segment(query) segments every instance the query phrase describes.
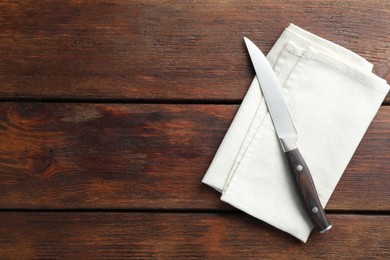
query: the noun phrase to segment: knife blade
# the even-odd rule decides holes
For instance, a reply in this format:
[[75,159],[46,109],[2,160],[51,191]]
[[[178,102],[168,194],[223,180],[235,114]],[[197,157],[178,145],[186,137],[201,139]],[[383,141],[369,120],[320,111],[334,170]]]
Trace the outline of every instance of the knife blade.
[[245,43],[247,48],[258,79],[267,107],[271,117],[278,137],[284,153],[287,159],[289,164],[294,185],[301,202],[313,225],[320,233],[324,233],[329,230],[332,226],[321,204],[309,169],[297,147],[298,134],[295,127],[287,104],[284,98],[280,84],[271,66],[266,58],[259,48],[251,41],[244,36]]

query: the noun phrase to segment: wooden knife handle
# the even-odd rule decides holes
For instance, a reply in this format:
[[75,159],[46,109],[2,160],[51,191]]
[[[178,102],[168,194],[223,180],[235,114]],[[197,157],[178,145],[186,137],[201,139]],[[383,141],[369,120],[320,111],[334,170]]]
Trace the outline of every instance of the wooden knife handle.
[[313,181],[309,170],[301,154],[298,149],[294,149],[285,153],[288,159],[288,160],[293,178],[294,184],[299,195],[301,201],[314,226],[320,233],[324,233],[329,230],[332,226],[326,215],[324,210],[321,204]]

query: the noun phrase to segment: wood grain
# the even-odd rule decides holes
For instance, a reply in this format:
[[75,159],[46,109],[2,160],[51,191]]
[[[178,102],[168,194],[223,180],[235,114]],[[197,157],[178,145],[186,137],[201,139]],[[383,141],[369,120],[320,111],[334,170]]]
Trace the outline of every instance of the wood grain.
[[[64,1],[2,0],[0,7],[0,259],[253,259],[264,258],[323,259],[390,258],[390,106],[382,106],[348,166],[327,207],[334,229],[325,235],[312,234],[306,245],[292,237],[221,202],[219,193],[200,183],[254,75],[242,38],[247,35],[267,53],[287,25],[292,23],[352,50],[374,63],[374,73],[390,82],[390,2],[383,0],[313,1],[301,0],[169,1],[80,0]],[[390,94],[384,102],[390,104]],[[168,104],[141,104],[156,102]]]
[[310,170],[305,161],[298,148],[285,152],[285,156],[287,157],[290,168],[290,173],[298,196],[310,220],[314,227],[317,232],[324,233],[331,229],[332,225],[329,220],[325,212],[317,193],[318,192],[313,181],[312,176]]
[[[232,209],[219,201],[220,194],[200,182],[208,167],[238,107],[234,105],[185,105],[105,104],[28,103],[0,103],[0,208],[17,209],[52,209],[107,208],[130,209]],[[384,106],[380,110],[362,141],[326,208],[335,210],[390,210],[390,164],[390,107]]]
[[[108,99],[189,100],[228,100],[239,102],[243,97],[254,75],[243,41],[243,36],[251,37],[267,53],[285,27],[291,22],[316,34],[357,52],[375,65],[374,73],[390,81],[390,22],[390,2],[385,0],[316,1],[274,0],[201,1],[196,3],[192,1],[124,1],[120,0],[108,1],[64,1],[5,0],[0,2],[0,98]],[[390,102],[389,96],[385,102]]]
[[313,233],[306,245],[278,230],[242,213],[226,214],[197,214],[179,213],[171,214],[157,213],[153,214],[143,213],[0,213],[0,254],[7,259],[122,259],[126,258],[143,259],[255,259],[259,257],[269,259],[279,258],[283,255],[291,259],[311,259],[316,258],[339,259],[343,258],[352,259],[365,258],[385,259],[390,257],[390,240],[388,235],[390,231],[390,216],[340,215],[330,215],[336,227],[330,232],[322,235]]

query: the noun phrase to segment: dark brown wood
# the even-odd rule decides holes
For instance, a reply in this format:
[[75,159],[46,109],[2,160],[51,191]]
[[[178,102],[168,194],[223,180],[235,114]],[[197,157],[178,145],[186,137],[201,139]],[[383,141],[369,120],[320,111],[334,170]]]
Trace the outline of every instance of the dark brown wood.
[[295,149],[285,153],[287,160],[291,170],[291,176],[297,192],[297,196],[298,196],[301,202],[315,229],[321,233],[324,233],[329,230],[332,226],[322,206],[318,196],[316,188],[311,175],[310,170],[307,165],[299,150]]
[[336,1],[330,0],[319,1],[267,0],[208,1],[200,3],[188,1],[120,1],[74,1],[60,0],[56,1],[6,0],[0,2],[0,98],[10,98],[143,99],[186,100],[191,99],[214,100],[233,100],[238,101],[242,99],[254,75],[243,41],[243,35],[251,38],[267,53],[287,25],[291,22],[323,37],[357,52],[375,65],[374,72],[389,81],[390,47],[389,33],[390,29],[390,2],[386,0],[367,1],[363,0]]
[[[30,208],[37,209],[88,208],[153,209],[159,208],[170,209],[231,209],[219,200],[220,194],[202,183],[201,180],[209,165],[238,107],[234,105],[156,105],[134,104],[74,104],[52,103],[0,103],[0,208]],[[390,107],[382,107],[362,141],[326,208],[334,210],[390,210],[390,164]]]
[[[299,259],[390,258],[390,163],[390,107],[383,106],[368,130],[327,206],[334,229],[323,235],[313,234],[306,245],[290,236],[221,202],[219,193],[200,183],[239,105],[173,104],[191,102],[239,104],[254,76],[254,72],[243,42],[243,35],[252,39],[267,53],[287,25],[291,22],[356,52],[374,64],[374,73],[390,82],[390,2],[385,0],[312,1],[250,0],[193,2],[189,1],[58,0],[54,1],[4,0],[0,4],[0,259],[147,259],[225,259],[294,258]],[[150,103],[157,100],[172,104],[124,104],[135,100]],[[50,101],[45,103],[28,103],[25,99]],[[390,94],[384,102],[390,104]]]
[[375,258],[385,259],[390,257],[389,237],[390,227],[390,216],[342,215],[330,215],[335,225],[334,231],[321,235],[313,233],[306,244],[262,222],[242,213],[238,214],[154,213],[0,213],[0,255],[6,259],[51,259],[55,258],[66,259],[122,259],[126,258],[145,259],[227,259],[255,259],[259,258],[276,259],[285,257],[289,259],[312,259],[316,258],[339,259]]

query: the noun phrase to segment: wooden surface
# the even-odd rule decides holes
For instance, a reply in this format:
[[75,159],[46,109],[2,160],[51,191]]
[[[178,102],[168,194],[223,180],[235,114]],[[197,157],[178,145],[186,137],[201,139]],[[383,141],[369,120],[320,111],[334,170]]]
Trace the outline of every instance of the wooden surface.
[[152,99],[173,100],[177,99],[226,100],[241,101],[254,74],[242,39],[247,36],[254,40],[264,52],[268,52],[286,26],[291,22],[357,52],[375,65],[375,73],[390,81],[389,14],[390,2],[385,0],[377,1],[353,0],[344,2],[331,0],[314,1],[274,0],[260,1],[256,0],[224,1],[202,1],[198,3],[187,1],[66,1],[3,0],[0,6],[0,78],[2,85],[0,92],[1,97],[37,98]]
[[[2,103],[0,107],[1,129],[0,166],[3,171],[0,177],[0,207],[14,209],[66,209],[85,208],[146,209],[231,209],[219,201],[219,194],[200,182],[210,163],[238,107],[237,105],[108,104],[17,103]],[[390,202],[390,173],[390,107],[384,106],[379,111],[363,139],[329,203],[327,209],[338,210],[389,210]]]
[[150,258],[165,259],[254,259],[263,258],[276,259],[280,258],[307,259],[357,259],[366,256],[371,259],[384,259],[390,255],[389,242],[390,216],[344,215],[333,215],[332,219],[342,227],[322,235],[314,233],[306,244],[242,213],[142,213],[16,213],[0,214],[0,231],[2,235],[0,254],[5,258],[12,258],[16,255],[22,258],[52,259],[58,257],[76,259],[101,259],[108,255],[110,259],[136,258],[140,259]]
[[326,209],[334,228],[323,236],[313,234],[306,245],[292,237],[221,202],[219,193],[200,183],[254,75],[241,37],[248,36],[267,52],[290,22],[353,50],[374,64],[374,73],[390,82],[390,1],[199,1],[59,1],[0,1],[0,259],[59,259],[186,258],[212,259],[223,258],[365,258],[390,258],[390,95],[384,102],[360,144],[332,197]]

